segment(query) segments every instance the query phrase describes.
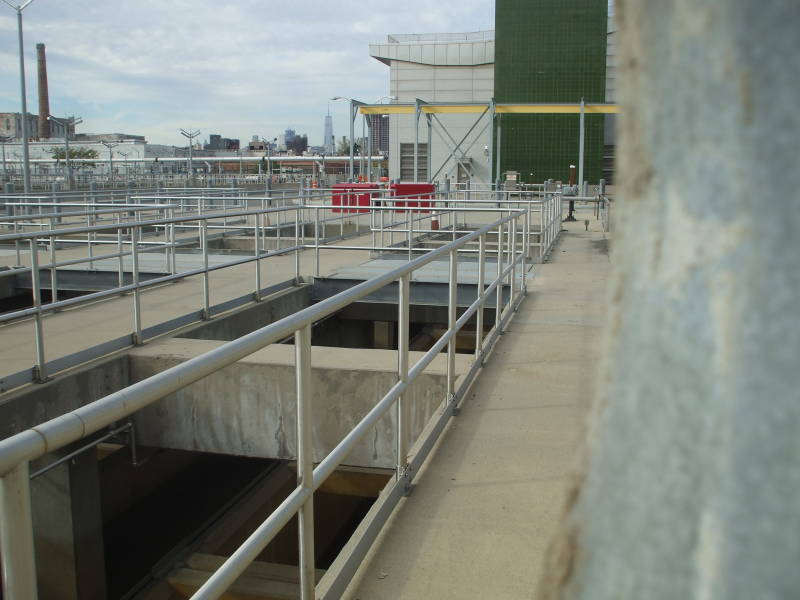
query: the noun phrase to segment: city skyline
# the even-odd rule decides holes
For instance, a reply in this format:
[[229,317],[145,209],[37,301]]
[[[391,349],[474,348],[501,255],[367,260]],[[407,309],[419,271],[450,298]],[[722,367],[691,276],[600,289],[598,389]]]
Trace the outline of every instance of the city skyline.
[[[308,134],[310,145],[323,145],[323,116],[330,98],[341,95],[372,103],[389,94],[386,67],[368,56],[368,43],[385,39],[386,34],[491,29],[495,23],[493,0],[444,1],[432,8],[422,1],[413,0],[400,11],[379,6],[365,14],[360,3],[346,2],[331,6],[305,0],[276,8],[256,0],[245,0],[222,8],[210,0],[164,3],[147,0],[131,3],[76,0],[68,4],[45,0],[35,0],[23,13],[24,40],[28,112],[37,113],[35,43],[44,43],[47,47],[50,106],[54,114],[83,116],[80,133],[120,132],[143,135],[153,143],[186,145],[179,128],[200,129],[202,139],[213,133],[245,140],[257,135],[272,139],[289,127]],[[0,11],[0,111],[20,112],[16,19],[13,11],[4,5]],[[347,134],[347,101],[330,102],[334,131]]]

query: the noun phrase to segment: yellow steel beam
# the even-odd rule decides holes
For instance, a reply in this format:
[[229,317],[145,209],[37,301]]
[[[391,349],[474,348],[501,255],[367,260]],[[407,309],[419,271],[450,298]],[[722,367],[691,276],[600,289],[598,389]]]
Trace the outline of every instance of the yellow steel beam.
[[488,104],[469,104],[465,105],[421,105],[421,111],[425,113],[446,114],[452,114],[481,113],[488,109]]
[[[495,113],[506,114],[580,114],[580,104],[499,104],[495,106]],[[420,108],[422,113],[451,114],[481,113],[488,108],[490,104],[475,103],[473,104],[458,104],[448,105],[422,104]],[[414,114],[414,105],[405,104],[397,105],[377,105],[359,106],[359,113],[372,115],[387,114]],[[586,104],[583,111],[587,114],[614,114],[618,112],[618,105],[592,104]]]
[[359,109],[360,114],[372,115],[389,114],[414,114],[415,110],[413,105],[383,105],[381,106],[360,106]]
[[[495,109],[496,113],[515,114],[576,114],[580,113],[580,105],[555,105],[533,104],[507,104],[503,105],[497,105]],[[617,105],[592,105],[588,104],[583,107],[586,114],[604,114],[617,113]]]

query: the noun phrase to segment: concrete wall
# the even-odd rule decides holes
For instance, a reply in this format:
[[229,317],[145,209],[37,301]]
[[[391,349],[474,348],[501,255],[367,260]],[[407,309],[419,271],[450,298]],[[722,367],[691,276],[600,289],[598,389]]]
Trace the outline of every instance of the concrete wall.
[[128,385],[129,376],[127,359],[123,357],[116,357],[102,362],[92,368],[64,377],[60,377],[44,384],[31,385],[9,394],[0,397],[0,440],[56,417],[103,397]]
[[[296,409],[294,362],[294,347],[290,345],[272,345],[144,409],[136,415],[137,439],[144,445],[266,458],[293,459],[295,455]],[[314,459],[321,460],[396,382],[396,351],[313,347],[312,352]],[[174,339],[136,349],[130,354],[132,379],[140,380],[221,345],[216,341]],[[445,356],[440,356],[411,388],[412,430],[416,436],[445,396]],[[346,461],[351,466],[392,467],[395,463],[394,412],[382,420]],[[457,356],[457,371],[464,372],[471,357]],[[411,353],[411,365],[422,353]]]
[[311,286],[307,285],[290,288],[274,295],[267,301],[250,305],[245,308],[200,324],[180,334],[181,338],[230,341],[270,324],[296,312],[310,305]]
[[[800,295],[800,170],[796,169],[800,121],[797,104],[798,8],[794,3],[747,0],[646,0],[617,4],[619,32],[620,158],[619,230],[614,244],[608,332],[591,426],[587,473],[571,497],[574,504],[545,572],[550,576],[542,598],[629,599],[775,600],[800,597],[800,368],[800,321],[797,302]],[[765,195],[752,192],[760,182],[769,190]]]

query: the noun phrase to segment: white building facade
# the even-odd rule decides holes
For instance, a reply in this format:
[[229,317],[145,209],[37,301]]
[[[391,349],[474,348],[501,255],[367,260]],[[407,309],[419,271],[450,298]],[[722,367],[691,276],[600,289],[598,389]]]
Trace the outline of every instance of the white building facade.
[[[494,89],[494,31],[484,31],[460,34],[431,34],[389,35],[386,43],[370,44],[370,55],[388,66],[390,70],[390,94],[396,103],[413,103],[418,99],[425,102],[491,102]],[[487,114],[467,136],[479,114],[441,114],[432,116],[434,127],[432,135],[431,172],[428,174],[428,126],[424,113],[418,123],[419,143],[416,180],[420,181],[449,179],[463,182],[490,183],[492,170],[487,149],[491,141],[491,123]],[[415,138],[415,115],[391,114],[389,130],[389,178],[414,181],[414,164],[413,149]],[[459,160],[449,157],[451,150],[466,136],[458,151]],[[445,127],[452,139],[443,132]]]

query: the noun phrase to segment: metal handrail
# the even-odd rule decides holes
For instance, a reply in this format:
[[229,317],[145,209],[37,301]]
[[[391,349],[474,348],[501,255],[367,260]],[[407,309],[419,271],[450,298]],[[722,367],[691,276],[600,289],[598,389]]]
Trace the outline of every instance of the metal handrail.
[[[395,402],[441,350],[448,346],[447,391],[446,405],[456,402],[455,377],[455,335],[493,292],[497,294],[495,334],[502,325],[502,291],[504,279],[508,279],[510,292],[506,313],[515,307],[515,294],[525,290],[525,252],[519,252],[515,241],[509,244],[511,259],[506,266],[498,259],[497,277],[483,290],[485,254],[481,255],[477,299],[460,318],[456,320],[457,249],[478,238],[482,250],[486,234],[496,229],[502,245],[504,229],[509,229],[513,241],[517,220],[525,216],[525,211],[515,211],[506,216],[423,256],[208,352],[56,418],[0,441],[0,553],[3,565],[5,596],[12,598],[36,598],[36,588],[29,478],[29,462],[85,437],[279,340],[295,334],[298,417],[298,487],[196,593],[194,598],[216,598],[234,581],[295,513],[300,514],[301,588],[303,598],[312,598],[314,587],[312,494],[341,463],[360,439]],[[313,471],[310,420],[310,328],[313,323],[329,316],[394,281],[399,281],[400,322],[404,337],[399,349],[399,381]],[[448,302],[448,330],[412,369],[408,369],[408,343],[409,285],[411,273],[444,255],[449,257],[450,275]],[[409,480],[406,431],[408,405],[400,400],[398,427],[398,479]],[[482,349],[489,341],[481,342],[481,328],[476,333],[476,355],[482,359]],[[517,291],[515,272],[518,263],[522,265],[522,282]]]
[[[332,219],[320,219],[319,211],[334,210],[341,207],[322,205],[288,205],[279,207],[208,213],[196,215],[121,222],[0,235],[0,242],[13,241],[19,250],[20,241],[27,241],[30,248],[30,266],[0,272],[0,278],[31,273],[33,306],[0,315],[0,324],[32,317],[36,352],[34,368],[13,374],[13,382],[23,378],[39,382],[46,380],[50,363],[45,360],[45,340],[42,318],[45,314],[132,292],[134,328],[130,338],[134,344],[143,342],[140,295],[145,289],[197,275],[203,275],[203,304],[200,313],[205,320],[211,313],[209,274],[217,270],[255,262],[255,299],[262,297],[260,260],[295,253],[295,282],[300,281],[300,251],[313,248],[315,255],[315,275],[320,276],[320,249],[353,250],[377,252],[406,251],[410,261],[419,249],[414,247],[414,235],[424,235],[434,230],[413,227],[415,222],[430,218],[431,214],[419,215],[419,207],[392,207],[381,205],[366,207],[373,219],[378,212],[406,212],[405,247],[389,246],[377,242],[374,231],[372,245],[350,246],[332,246],[327,243],[344,238],[344,229],[338,238],[326,238],[326,222],[353,218],[352,214],[343,214]],[[67,299],[58,300],[57,268],[117,258],[118,283],[115,287]],[[251,255],[227,261],[223,264],[209,266],[208,230],[217,228],[225,231],[231,228],[225,225],[208,225],[214,219],[233,219],[243,217],[246,223],[235,226],[235,230],[253,232],[254,251]],[[527,258],[531,247],[539,246],[539,258],[543,260],[557,234],[548,226],[548,236],[540,231],[538,243],[530,244],[530,214],[534,205],[551,213],[559,203],[551,197],[544,201],[535,200],[513,201],[525,208],[526,218],[522,229],[512,234],[515,242],[521,239]],[[55,256],[55,240],[63,235],[88,234],[89,256],[58,262]],[[198,239],[203,255],[203,266],[178,272],[175,259],[177,248]],[[165,267],[167,274],[140,281],[139,254],[165,251]],[[98,243],[91,235],[104,231],[117,231],[117,252],[93,255],[91,245]],[[285,236],[288,246],[269,251],[262,247],[263,233],[275,229],[279,243],[281,230],[294,227],[294,235]],[[151,242],[149,247],[141,248],[143,227],[164,228],[164,240]],[[50,302],[42,304],[39,270],[50,270],[52,296]],[[496,212],[496,207],[476,207],[436,208],[438,215],[449,213]],[[37,242],[50,240],[50,262],[41,266],[38,261]],[[294,219],[272,225],[261,224],[262,217],[285,212],[294,214]],[[176,239],[175,229],[187,226],[198,231],[198,238]],[[130,256],[133,262],[132,283],[124,284],[123,259]],[[307,244],[305,228],[314,223],[313,245]],[[459,248],[458,253],[475,254],[475,249]],[[314,212],[314,220],[304,218],[307,212]],[[486,251],[492,255],[500,252],[499,248]],[[248,217],[254,217],[254,225],[247,222]],[[508,212],[508,208],[500,208],[500,214]],[[123,239],[123,231],[128,231],[128,239]],[[457,238],[457,230],[453,227],[453,238]],[[459,229],[458,234],[470,232]],[[111,245],[115,241],[103,240]]]

